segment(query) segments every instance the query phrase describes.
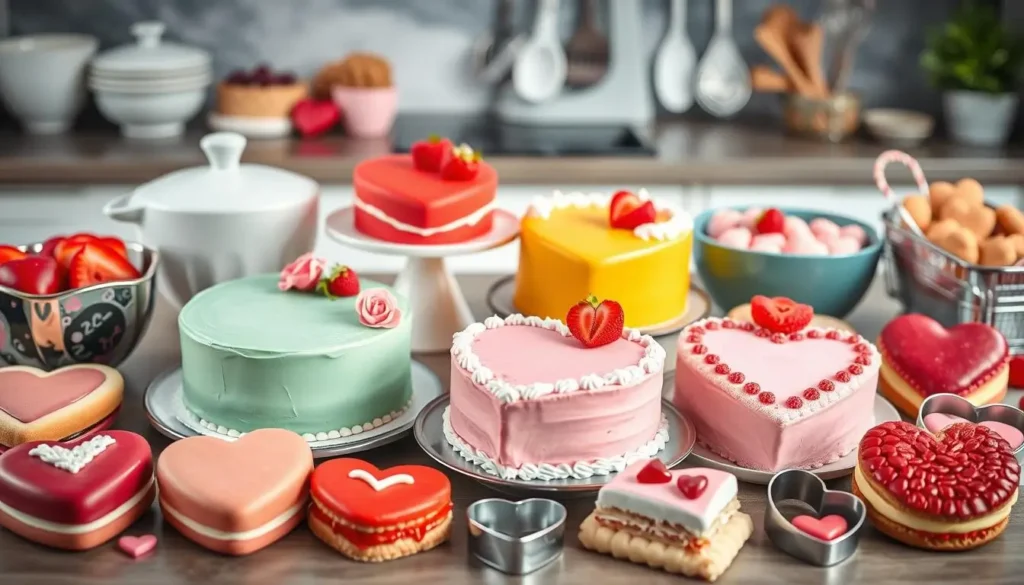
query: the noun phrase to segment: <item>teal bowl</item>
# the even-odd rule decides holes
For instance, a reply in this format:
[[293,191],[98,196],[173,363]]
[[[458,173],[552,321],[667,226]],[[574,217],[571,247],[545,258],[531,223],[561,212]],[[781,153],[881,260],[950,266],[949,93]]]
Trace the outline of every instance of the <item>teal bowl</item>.
[[[841,318],[849,314],[861,300],[874,278],[883,243],[873,227],[850,217],[814,210],[782,208],[783,214],[796,216],[808,222],[816,218],[826,218],[840,226],[859,225],[868,236],[868,243],[858,252],[846,255],[825,256],[771,253],[738,249],[719,244],[706,233],[706,226],[717,209],[704,211],[694,219],[694,260],[703,285],[717,306],[726,311],[750,301],[753,296],[786,297],[813,307],[816,313]],[[742,212],[745,208],[734,208]]]

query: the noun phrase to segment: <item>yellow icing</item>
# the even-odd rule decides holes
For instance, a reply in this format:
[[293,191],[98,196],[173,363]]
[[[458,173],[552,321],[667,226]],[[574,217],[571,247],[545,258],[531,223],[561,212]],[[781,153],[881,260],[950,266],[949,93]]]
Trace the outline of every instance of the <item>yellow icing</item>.
[[522,220],[520,260],[514,300],[515,307],[524,314],[547,318],[564,319],[570,307],[592,294],[601,299],[615,300],[622,305],[627,327],[647,327],[671,321],[684,313],[689,289],[689,268],[692,244],[692,231],[668,240],[645,240],[635,235],[632,230],[610,228],[607,206],[554,208],[547,219],[529,214]]
[[872,486],[858,465],[855,469],[855,478],[857,486],[869,505],[881,515],[906,527],[920,531],[939,534],[949,533],[954,534],[962,534],[986,529],[998,524],[1008,517],[1018,496],[1018,492],[1014,493],[1010,500],[997,510],[987,515],[974,519],[962,521],[945,521],[919,517],[901,510],[887,502]]

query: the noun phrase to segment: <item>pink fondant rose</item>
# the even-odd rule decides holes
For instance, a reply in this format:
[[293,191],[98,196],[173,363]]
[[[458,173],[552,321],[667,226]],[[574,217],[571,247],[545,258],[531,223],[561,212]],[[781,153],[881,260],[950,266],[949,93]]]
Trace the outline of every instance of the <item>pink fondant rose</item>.
[[361,324],[368,327],[379,328],[393,328],[399,325],[402,316],[395,296],[385,289],[379,288],[374,288],[361,291],[355,300],[355,307]]
[[281,273],[278,286],[281,291],[293,289],[301,291],[313,291],[319,282],[326,267],[326,262],[310,253],[301,256],[284,268]]

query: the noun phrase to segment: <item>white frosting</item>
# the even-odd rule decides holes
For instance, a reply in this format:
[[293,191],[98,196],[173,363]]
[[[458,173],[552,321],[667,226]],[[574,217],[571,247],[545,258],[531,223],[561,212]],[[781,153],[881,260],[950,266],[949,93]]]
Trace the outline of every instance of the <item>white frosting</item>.
[[36,457],[57,468],[76,474],[93,460],[109,446],[116,442],[112,437],[105,435],[99,435],[68,449],[59,445],[40,444],[29,451],[28,455]]
[[396,220],[380,209],[354,196],[354,205],[364,212],[400,231],[411,233],[418,236],[425,237],[447,232],[460,228],[477,224],[495,209],[496,201],[492,200],[472,213],[447,224],[441,226],[426,228],[415,226]]
[[662,414],[662,420],[654,436],[646,443],[635,450],[618,456],[571,463],[553,464],[525,464],[519,467],[503,466],[481,451],[474,448],[457,435],[450,423],[450,406],[443,411],[443,432],[447,441],[455,451],[464,459],[480,468],[486,473],[500,477],[505,480],[546,481],[562,479],[584,479],[595,476],[602,476],[620,472],[634,462],[652,457],[665,448],[669,438],[667,419]]
[[[832,391],[819,391],[819,397],[814,400],[809,400],[801,395],[802,406],[798,408],[790,408],[784,405],[785,399],[780,399],[772,404],[762,404],[756,395],[746,394],[743,390],[744,384],[732,384],[726,376],[715,373],[716,364],[705,363],[705,354],[693,354],[689,349],[693,344],[685,341],[689,335],[691,329],[712,322],[720,324],[727,319],[719,318],[708,318],[691,324],[682,330],[679,335],[682,357],[707,380],[736,399],[744,403],[752,410],[761,412],[766,416],[784,426],[792,424],[833,404],[839,402],[860,388],[864,382],[871,379],[870,373],[878,369],[882,359],[875,346],[858,335],[856,341],[850,344],[865,343],[871,350],[865,353],[871,357],[871,365],[862,366],[864,373],[857,375],[850,375],[850,382],[841,382],[831,377],[829,379],[836,388]],[[845,330],[829,328],[808,327],[799,331],[806,338],[807,333],[813,331],[820,333],[823,341],[828,332],[836,332],[841,336],[837,343],[847,343],[846,339],[855,334]],[[801,343],[805,343],[807,339],[799,341],[785,341],[794,344],[797,349]],[[746,380],[751,383],[758,380]]]
[[398,474],[387,477],[382,480],[379,480],[366,470],[358,469],[353,469],[348,476],[349,478],[362,480],[372,487],[375,491],[379,492],[395,485],[402,484],[414,485],[414,477],[407,474]]
[[27,526],[47,532],[56,534],[73,535],[88,534],[101,529],[121,518],[144,499],[149,493],[155,482],[155,477],[150,479],[146,486],[131,498],[114,510],[94,521],[84,524],[62,524],[40,519],[26,514],[15,509],[0,501],[0,511]]
[[305,510],[307,502],[303,501],[291,507],[268,522],[256,528],[240,532],[231,532],[218,530],[199,523],[185,516],[174,508],[167,504],[166,500],[161,499],[160,504],[162,510],[166,515],[170,516],[191,530],[201,535],[212,539],[224,541],[247,541],[262,537],[283,525],[291,519]]
[[554,331],[565,337],[572,337],[569,328],[557,319],[543,319],[514,314],[503,319],[495,316],[489,317],[482,323],[473,323],[464,330],[454,335],[451,352],[459,366],[469,374],[474,383],[488,390],[500,400],[507,403],[538,398],[555,392],[564,393],[580,390],[597,390],[607,386],[629,387],[638,385],[650,375],[660,372],[663,368],[666,354],[662,346],[652,337],[627,328],[623,330],[621,337],[644,347],[644,354],[636,365],[615,369],[605,374],[589,373],[577,380],[569,379],[523,385],[514,385],[496,378],[492,370],[483,365],[471,346],[478,335],[484,331],[506,326],[528,326]]
[[[526,214],[548,220],[553,210],[571,207],[581,208],[594,207],[608,207],[613,196],[605,193],[590,193],[574,192],[566,194],[556,190],[550,197],[534,197]],[[632,230],[635,236],[644,240],[666,240],[673,239],[689,234],[693,227],[692,220],[685,212],[654,201],[655,207],[658,211],[668,211],[671,215],[667,221],[643,224]],[[643,201],[651,200],[649,193],[644,189],[640,189],[636,195]]]
[[[617,484],[613,482],[602,487],[598,494],[596,505],[600,508],[613,508],[648,518],[656,522],[665,522],[686,527],[690,531],[700,536],[709,533],[726,508],[737,497],[738,485],[735,477],[730,474],[725,476],[720,488],[713,493],[705,506],[687,506],[673,505],[672,498],[659,499],[645,496],[645,490],[632,488],[627,484]],[[675,484],[679,476],[677,471],[670,482],[665,484],[666,489],[676,490]],[[649,488],[653,486],[643,486]]]

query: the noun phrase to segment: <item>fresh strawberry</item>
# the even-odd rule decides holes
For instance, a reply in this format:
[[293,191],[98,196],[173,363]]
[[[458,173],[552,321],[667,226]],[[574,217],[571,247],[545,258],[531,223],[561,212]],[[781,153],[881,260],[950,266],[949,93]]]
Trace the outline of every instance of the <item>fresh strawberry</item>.
[[360,285],[358,276],[354,270],[344,265],[339,265],[334,267],[330,274],[321,280],[316,289],[332,299],[340,297],[349,297],[358,295],[360,291]]
[[44,256],[55,257],[55,250],[58,244],[67,238],[64,235],[52,237],[45,241],[39,253]]
[[54,244],[53,255],[62,267],[69,270],[72,258],[88,243],[99,243],[109,248],[124,258],[128,259],[126,246],[123,241],[118,238],[109,236],[98,236],[87,233],[78,233],[62,239]]
[[8,287],[24,293],[36,295],[49,295],[61,292],[64,288],[61,270],[57,262],[53,258],[42,256],[32,255],[19,259],[6,262],[0,266],[0,286]]
[[14,260],[19,260],[25,258],[28,254],[15,247],[7,245],[0,245],[0,266],[6,262]]
[[1012,357],[1009,363],[1009,386],[1013,388],[1024,389],[1024,354]]
[[414,167],[418,170],[428,172],[440,172],[446,157],[453,150],[454,146],[449,139],[440,137],[432,134],[427,140],[417,141],[412,144],[410,151]]
[[775,208],[770,208],[761,214],[755,225],[756,232],[759,234],[776,233],[784,233],[785,216],[781,211]]
[[650,200],[645,201],[632,192],[623,190],[614,194],[609,205],[609,222],[612,228],[632,230],[641,225],[648,223],[655,223],[657,219],[657,211],[653,204]]
[[100,242],[95,241],[83,244],[71,260],[69,267],[69,284],[72,289],[76,289],[108,282],[134,280],[141,276],[140,272],[123,256],[115,250]]
[[798,303],[788,298],[782,297],[769,298],[758,294],[751,300],[751,315],[754,322],[758,325],[771,331],[786,334],[800,331],[810,323],[814,315],[812,306]]
[[463,144],[457,147],[449,148],[445,153],[440,170],[441,180],[450,181],[469,181],[475,178],[479,172],[479,164],[482,159],[481,153],[474,151],[469,145]]
[[337,105],[332,100],[319,100],[312,98],[306,98],[296,103],[290,114],[293,125],[303,137],[310,138],[323,134],[338,124],[341,117],[341,113]]
[[576,304],[569,311],[566,318],[566,323],[574,337],[581,342],[584,347],[591,348],[598,347],[612,343],[621,337],[624,327],[624,314],[621,305],[615,301],[607,300],[599,302],[595,296],[591,295],[587,299]]

